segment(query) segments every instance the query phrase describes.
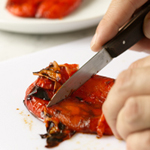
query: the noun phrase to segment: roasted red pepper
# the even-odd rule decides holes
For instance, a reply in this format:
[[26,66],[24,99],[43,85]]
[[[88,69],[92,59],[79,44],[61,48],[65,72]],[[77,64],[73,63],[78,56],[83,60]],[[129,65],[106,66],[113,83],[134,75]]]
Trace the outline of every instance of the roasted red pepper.
[[49,102],[54,94],[65,81],[74,73],[78,70],[78,65],[75,64],[71,65],[67,64],[59,65],[55,62],[50,64],[47,68],[43,69],[39,72],[33,73],[39,76],[37,80],[32,84],[31,84],[27,90],[24,103],[30,112],[35,116],[41,120],[45,122],[47,130],[47,134],[43,135],[42,138],[47,138],[47,147],[52,147],[58,145],[62,141],[67,139],[77,132],[84,133],[92,133],[97,134],[99,138],[104,134],[108,135],[112,135],[112,132],[108,125],[102,112],[102,105],[105,100],[108,93],[110,89],[114,83],[114,79],[104,77],[96,75],[92,76],[89,80],[67,98],[56,104],[50,107],[46,107]]
[[74,10],[78,8],[82,1],[83,0],[8,0],[6,6],[7,10],[13,14],[17,16],[24,17],[28,17],[45,18],[49,18],[53,19],[58,18],[62,18],[68,15],[74,11]]

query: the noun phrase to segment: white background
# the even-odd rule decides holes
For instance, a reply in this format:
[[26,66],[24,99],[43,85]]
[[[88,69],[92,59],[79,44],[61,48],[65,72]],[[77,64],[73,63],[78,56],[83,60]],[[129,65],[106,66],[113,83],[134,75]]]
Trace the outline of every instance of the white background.
[[[29,114],[23,104],[23,101],[26,89],[37,77],[32,75],[32,71],[37,71],[47,66],[51,62],[55,60],[60,64],[67,63],[78,63],[81,67],[88,59],[92,57],[95,53],[90,50],[89,44],[91,40],[91,37],[81,40],[51,48],[28,55],[10,60],[6,61],[0,63],[0,91],[0,116],[1,120],[0,127],[0,149],[5,150],[44,150],[45,140],[42,140],[39,135],[45,133],[45,128],[44,124]],[[81,134],[77,134],[72,138],[62,143],[57,147],[53,149],[56,150],[111,150],[125,150],[125,143],[114,138],[113,136],[109,137],[104,137],[100,139],[96,139],[96,135]],[[128,51],[123,54],[114,60],[98,74],[108,76],[115,79],[119,73],[126,68],[134,61],[147,55],[144,53],[139,53],[131,51]]]

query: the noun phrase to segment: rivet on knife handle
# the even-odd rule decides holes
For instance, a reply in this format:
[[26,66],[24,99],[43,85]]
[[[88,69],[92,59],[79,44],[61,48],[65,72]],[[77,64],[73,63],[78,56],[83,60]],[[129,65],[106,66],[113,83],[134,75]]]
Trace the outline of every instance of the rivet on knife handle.
[[[138,13],[122,28],[115,37],[103,46],[113,58],[116,57],[128,49],[133,45],[143,38],[144,37],[143,28],[143,22],[146,15],[150,10],[150,3],[149,1],[143,5]],[[131,37],[133,38],[128,38]]]

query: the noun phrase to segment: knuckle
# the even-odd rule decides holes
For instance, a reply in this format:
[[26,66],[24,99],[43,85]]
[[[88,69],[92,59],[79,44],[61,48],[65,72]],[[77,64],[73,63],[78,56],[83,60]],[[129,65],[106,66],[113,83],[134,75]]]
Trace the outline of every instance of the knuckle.
[[117,130],[119,133],[123,138],[124,139],[126,139],[129,134],[133,132],[138,128],[139,128],[139,123],[141,116],[141,111],[139,109],[139,105],[137,101],[136,97],[130,97],[125,103],[125,105],[123,109],[122,109],[118,115],[117,122],[116,126]]
[[139,108],[138,99],[137,101],[136,97],[131,97],[126,101],[125,106],[125,113],[124,111],[125,115],[125,119],[127,122],[129,127],[132,126],[132,125],[137,123],[137,122],[141,117],[141,112]]
[[140,63],[139,59],[138,61],[133,62],[129,67],[130,69],[139,67]]
[[118,88],[119,92],[123,90],[124,92],[125,90],[125,89],[129,88],[132,84],[133,83],[134,71],[132,69],[128,69],[123,71],[122,71],[118,76],[116,80],[116,83],[115,84]]
[[[142,58],[132,63],[129,67],[131,69],[145,67],[149,67],[150,65],[150,56],[148,56],[143,58]],[[150,13],[149,12],[149,14],[150,14]]]

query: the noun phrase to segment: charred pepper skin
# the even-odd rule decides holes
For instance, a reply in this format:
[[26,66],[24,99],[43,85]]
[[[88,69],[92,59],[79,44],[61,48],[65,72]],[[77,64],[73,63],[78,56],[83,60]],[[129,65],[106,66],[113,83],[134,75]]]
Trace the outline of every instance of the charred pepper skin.
[[46,147],[52,147],[56,146],[63,141],[68,139],[72,137],[76,132],[81,133],[86,133],[97,134],[98,137],[102,137],[104,135],[112,135],[112,132],[108,125],[102,112],[102,106],[106,98],[109,91],[113,85],[115,80],[113,79],[96,75],[92,76],[89,80],[67,98],[56,104],[50,107],[46,107],[52,97],[62,84],[79,69],[78,65],[74,64],[68,65],[70,64],[58,65],[55,61],[47,67],[38,72],[34,72],[34,74],[39,76],[36,81],[31,84],[27,90],[24,103],[29,111],[36,117],[45,122],[46,128],[48,133],[41,136],[47,139],[47,143]]

